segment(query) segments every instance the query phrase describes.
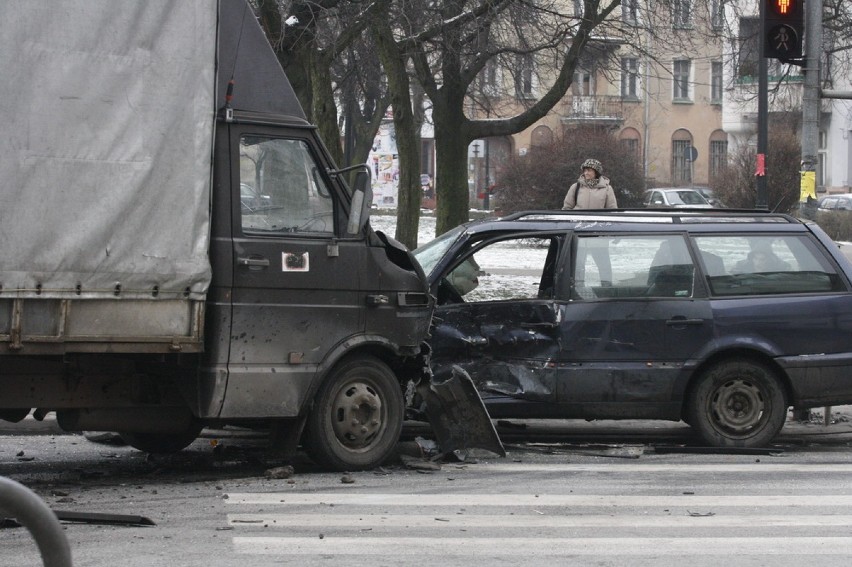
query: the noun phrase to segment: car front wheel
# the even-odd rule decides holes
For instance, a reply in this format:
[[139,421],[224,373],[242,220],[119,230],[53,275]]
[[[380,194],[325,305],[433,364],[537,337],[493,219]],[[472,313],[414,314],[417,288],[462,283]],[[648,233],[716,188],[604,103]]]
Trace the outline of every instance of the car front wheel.
[[755,361],[741,359],[721,362],[705,371],[698,379],[687,400],[687,421],[705,442],[715,447],[764,447],[780,432],[786,419],[787,405],[784,391],[774,372],[764,365]]

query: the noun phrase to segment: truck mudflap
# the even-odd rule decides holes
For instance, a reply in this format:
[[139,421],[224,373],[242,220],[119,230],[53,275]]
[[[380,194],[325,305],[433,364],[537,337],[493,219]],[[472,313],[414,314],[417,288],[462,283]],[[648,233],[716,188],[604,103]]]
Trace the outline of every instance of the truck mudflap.
[[482,449],[503,457],[506,455],[505,450],[488,412],[469,374],[457,365],[452,365],[449,377],[429,375],[428,379],[421,379],[416,388],[417,393],[422,399],[425,405],[425,413],[431,425],[441,451],[445,455],[451,453],[464,453],[472,449]]

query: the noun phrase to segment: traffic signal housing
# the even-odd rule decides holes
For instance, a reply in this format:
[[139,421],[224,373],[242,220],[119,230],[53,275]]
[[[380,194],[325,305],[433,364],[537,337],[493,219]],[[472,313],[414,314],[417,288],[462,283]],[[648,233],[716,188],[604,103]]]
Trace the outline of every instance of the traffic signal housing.
[[764,32],[764,57],[778,59],[783,62],[801,58],[803,49],[804,21],[804,0],[763,0],[764,4],[765,23]]

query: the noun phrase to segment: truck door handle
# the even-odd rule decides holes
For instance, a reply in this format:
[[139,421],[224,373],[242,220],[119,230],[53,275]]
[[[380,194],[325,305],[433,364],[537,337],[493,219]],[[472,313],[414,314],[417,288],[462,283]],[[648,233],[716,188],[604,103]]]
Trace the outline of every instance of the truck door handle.
[[245,266],[252,268],[256,268],[267,267],[270,265],[270,261],[266,258],[258,257],[238,257],[237,260],[238,265]]

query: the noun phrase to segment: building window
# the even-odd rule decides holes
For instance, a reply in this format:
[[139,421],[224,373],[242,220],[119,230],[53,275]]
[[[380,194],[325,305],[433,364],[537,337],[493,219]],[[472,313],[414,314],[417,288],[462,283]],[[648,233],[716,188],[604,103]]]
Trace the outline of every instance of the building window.
[[673,100],[687,101],[690,100],[689,84],[691,64],[690,60],[677,60],[673,62]]
[[711,103],[717,104],[721,104],[723,100],[723,67],[722,62],[715,62],[711,62]]
[[486,64],[481,76],[481,85],[483,93],[490,96],[495,96],[498,92],[498,64],[496,60],[490,59]]
[[692,0],[673,0],[672,5],[672,10],[673,28],[690,28],[692,25]]
[[638,24],[638,0],[622,0],[621,5],[622,15],[622,19],[625,23],[633,25]]
[[671,167],[672,185],[677,186],[689,186],[692,182],[692,136],[688,131],[681,129],[674,133],[672,137],[672,163]]
[[724,170],[727,164],[727,157],[728,147],[727,134],[721,130],[717,130],[711,134],[709,152],[709,174],[711,182]]
[[710,6],[711,14],[710,12],[711,28],[715,31],[719,31],[723,29],[724,23],[724,0],[711,0]]
[[517,98],[531,98],[533,94],[533,80],[534,62],[532,54],[526,54],[518,56],[518,69],[515,83]]
[[758,76],[759,53],[758,35],[759,37],[760,23],[759,18],[750,17],[748,18],[740,18],[739,25],[738,50],[736,65],[737,70],[736,76],[741,78]]
[[594,94],[594,87],[593,72],[583,69],[579,69],[575,72],[572,87],[572,93],[576,96],[589,96]]
[[640,134],[635,128],[625,128],[619,135],[619,142],[621,146],[637,163],[641,163],[641,157]]
[[639,73],[638,58],[622,58],[621,63],[621,97],[629,99],[638,99],[639,95],[638,88]]

